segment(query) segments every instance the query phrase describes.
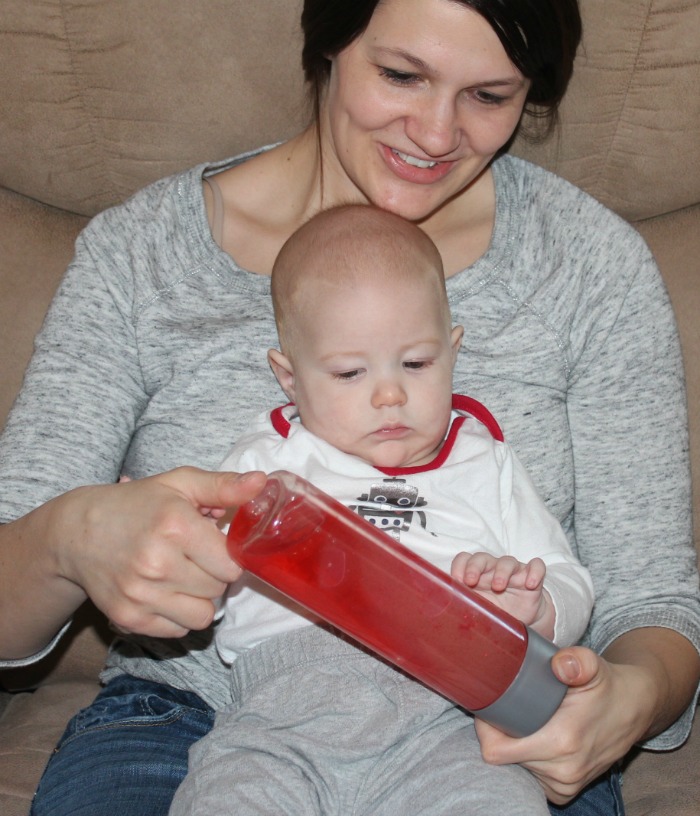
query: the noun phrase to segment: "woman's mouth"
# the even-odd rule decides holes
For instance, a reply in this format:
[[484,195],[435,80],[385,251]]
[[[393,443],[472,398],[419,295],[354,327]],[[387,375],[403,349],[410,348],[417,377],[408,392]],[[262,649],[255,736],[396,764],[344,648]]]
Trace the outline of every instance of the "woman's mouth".
[[397,149],[382,145],[382,151],[385,163],[392,173],[400,179],[408,182],[420,184],[430,184],[440,180],[450,172],[455,163],[454,161],[440,161],[424,159],[405,153]]
[[391,151],[405,162],[412,166],[422,168],[424,169],[436,166],[439,162],[435,161],[423,160],[409,155],[397,150],[393,149]]

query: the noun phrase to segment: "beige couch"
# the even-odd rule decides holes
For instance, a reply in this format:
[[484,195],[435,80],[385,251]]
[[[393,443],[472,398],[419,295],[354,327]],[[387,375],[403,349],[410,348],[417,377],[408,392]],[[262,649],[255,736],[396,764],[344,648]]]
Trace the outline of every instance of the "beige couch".
[[[298,53],[297,0],[1,0],[0,13],[0,417],[4,417],[19,386],[35,333],[60,275],[71,256],[73,239],[88,217],[152,180],[202,160],[222,157],[292,134],[306,118]],[[560,172],[636,224],[650,242],[669,286],[680,324],[689,384],[694,470],[700,473],[700,85],[700,4],[667,0],[581,0],[586,33],[559,134],[543,148],[517,143],[515,151]],[[61,649],[38,667],[3,674],[2,712],[0,723],[0,812],[7,816],[25,814],[40,773],[68,717],[94,696],[106,641],[104,622],[86,605]],[[679,751],[666,755],[642,754],[632,760],[625,778],[625,796],[630,816],[700,814],[700,734]],[[694,493],[695,518],[700,518],[699,475]]]

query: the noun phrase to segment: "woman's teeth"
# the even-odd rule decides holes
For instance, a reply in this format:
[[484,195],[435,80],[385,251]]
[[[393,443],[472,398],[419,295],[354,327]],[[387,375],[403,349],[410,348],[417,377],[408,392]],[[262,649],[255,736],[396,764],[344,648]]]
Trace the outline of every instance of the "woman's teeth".
[[439,162],[422,160],[401,152],[397,150],[393,150],[394,153],[409,165],[420,168],[425,169],[434,167]]

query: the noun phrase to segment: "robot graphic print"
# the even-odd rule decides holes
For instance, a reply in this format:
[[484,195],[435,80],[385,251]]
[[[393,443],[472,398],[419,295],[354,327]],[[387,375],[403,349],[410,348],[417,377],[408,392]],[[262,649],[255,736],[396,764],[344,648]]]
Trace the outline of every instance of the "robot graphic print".
[[401,541],[401,531],[407,531],[415,520],[426,530],[426,516],[424,511],[419,509],[428,503],[418,495],[418,489],[400,478],[387,478],[372,484],[368,493],[357,497],[357,501],[363,503],[349,506],[362,518],[393,537],[397,541]]

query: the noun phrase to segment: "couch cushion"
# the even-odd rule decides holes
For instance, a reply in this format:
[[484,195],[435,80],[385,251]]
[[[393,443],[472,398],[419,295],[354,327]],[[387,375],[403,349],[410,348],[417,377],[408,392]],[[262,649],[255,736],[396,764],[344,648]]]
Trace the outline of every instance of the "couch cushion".
[[688,742],[680,751],[665,753],[640,752],[630,762],[623,775],[623,796],[628,816],[698,816],[700,800],[700,764],[698,760],[700,753],[700,714],[696,714],[694,730]]
[[693,516],[695,523],[694,531],[696,547],[700,555],[700,319],[700,213],[700,204],[682,211],[635,224],[646,239],[661,268],[671,299],[677,320],[682,344],[688,393],[691,460],[693,468]]
[[2,729],[2,741],[0,745],[0,812],[5,816],[27,816],[32,796],[51,753],[71,716],[94,699],[100,687],[94,682],[58,682],[41,688],[35,692],[14,695],[0,717],[0,725]]
[[619,3],[608,0],[579,0],[584,22],[583,42],[577,58],[574,77],[562,107],[563,127],[558,137],[534,149],[521,142],[516,151],[548,167],[589,192],[630,221],[674,211],[700,201],[700,163],[697,159],[700,140],[700,61],[697,56],[700,39],[700,3],[680,3],[675,0],[628,0]]
[[[0,144],[0,184],[53,205],[89,215],[123,199],[147,182],[207,159],[223,157],[296,132],[305,118],[297,31],[300,5],[296,0],[230,0],[224,3],[207,0],[125,0],[105,3],[92,0],[5,0],[0,23],[0,76],[12,76],[14,81],[0,84]],[[262,46],[275,44],[267,56]]]

